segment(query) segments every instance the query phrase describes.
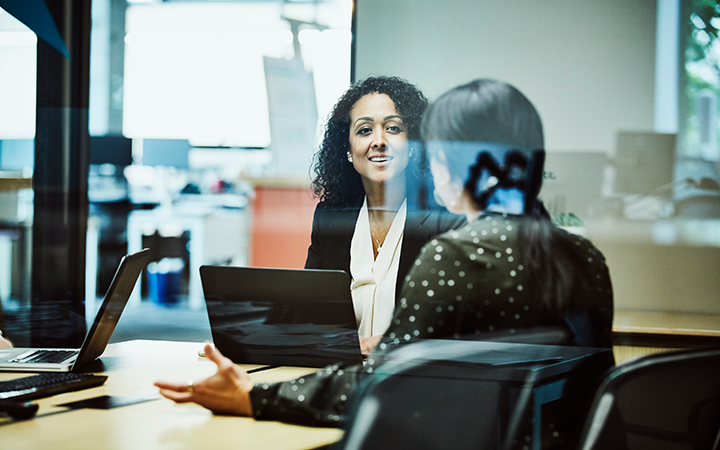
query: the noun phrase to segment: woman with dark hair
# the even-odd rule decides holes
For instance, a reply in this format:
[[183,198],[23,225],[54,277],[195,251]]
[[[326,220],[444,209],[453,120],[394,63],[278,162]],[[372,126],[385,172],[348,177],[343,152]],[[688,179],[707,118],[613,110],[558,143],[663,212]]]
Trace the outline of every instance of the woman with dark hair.
[[[466,226],[438,237],[423,249],[411,272],[389,338],[411,336],[431,338],[476,335],[492,331],[504,330],[511,334],[520,328],[536,326],[559,326],[567,328],[574,344],[590,347],[610,347],[613,301],[610,277],[602,255],[590,242],[554,226],[537,196],[541,188],[544,157],[544,139],[540,116],[526,97],[511,85],[495,80],[482,79],[454,89],[441,97],[425,114],[422,130],[434,179],[436,197],[453,213],[466,215],[468,222]],[[419,331],[416,322],[424,323],[425,328]],[[418,303],[423,306],[419,312],[415,307]]]
[[312,238],[305,266],[309,269],[341,269],[351,274],[351,291],[363,353],[368,354],[388,327],[402,282],[421,247],[434,236],[461,225],[456,216],[419,209],[415,200],[407,195],[417,190],[408,187],[419,185],[417,157],[421,155],[419,142],[421,118],[428,105],[427,98],[413,85],[397,77],[370,77],[352,86],[339,100],[328,118],[323,141],[315,157],[313,189],[320,200],[314,215]]
[[193,401],[215,411],[307,424],[337,426],[348,398],[360,375],[370,373],[383,361],[383,357],[401,346],[424,338],[441,339],[478,339],[498,333],[512,335],[524,329],[541,326],[564,326],[569,334],[568,344],[609,348],[613,309],[613,299],[609,274],[602,255],[589,241],[553,226],[536,197],[540,187],[544,159],[542,127],[538,112],[518,90],[502,81],[478,80],[445,93],[428,110],[422,124],[437,196],[451,212],[465,216],[469,223],[460,229],[442,234],[424,246],[407,277],[389,329],[364,367],[329,367],[312,375],[283,383],[253,385],[248,375],[210,346],[206,346],[206,353],[219,367],[216,375],[194,385],[192,392],[183,384],[157,383],[163,395],[178,402]]

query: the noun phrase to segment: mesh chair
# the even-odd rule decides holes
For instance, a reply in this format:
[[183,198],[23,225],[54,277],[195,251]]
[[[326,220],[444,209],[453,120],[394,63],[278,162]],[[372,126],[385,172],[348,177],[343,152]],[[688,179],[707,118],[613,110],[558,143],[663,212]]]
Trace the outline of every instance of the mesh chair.
[[683,450],[718,449],[718,430],[720,423],[720,349],[694,349],[650,355],[618,366],[609,371],[599,388],[594,399],[581,437],[579,449],[586,450],[622,449],[633,450]]

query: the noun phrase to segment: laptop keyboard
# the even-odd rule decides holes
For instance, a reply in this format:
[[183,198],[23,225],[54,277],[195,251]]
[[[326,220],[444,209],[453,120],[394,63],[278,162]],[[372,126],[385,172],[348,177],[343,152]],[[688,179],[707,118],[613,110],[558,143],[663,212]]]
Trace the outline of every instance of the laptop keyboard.
[[47,373],[6,381],[0,382],[0,399],[8,400],[21,401],[47,397],[61,393],[85,389],[101,385],[106,381],[107,377],[103,375],[81,374],[66,372],[60,373]]
[[21,354],[7,362],[13,363],[60,363],[77,354],[77,350],[35,350]]

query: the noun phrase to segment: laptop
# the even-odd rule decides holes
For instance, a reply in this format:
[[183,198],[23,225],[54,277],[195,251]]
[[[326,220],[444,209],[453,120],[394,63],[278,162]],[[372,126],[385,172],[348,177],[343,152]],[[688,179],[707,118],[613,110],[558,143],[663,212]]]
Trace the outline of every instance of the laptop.
[[284,366],[321,367],[338,362],[354,364],[363,362],[358,338],[357,327],[350,291],[350,279],[347,273],[339,270],[285,269],[206,265],[199,268],[214,345],[225,355],[236,363]]
[[93,324],[80,349],[26,348],[0,348],[0,371],[61,372],[75,372],[83,366],[95,360],[104,352],[124,308],[147,261],[149,249],[144,249],[136,253],[124,256],[121,261],[103,302],[96,316]]

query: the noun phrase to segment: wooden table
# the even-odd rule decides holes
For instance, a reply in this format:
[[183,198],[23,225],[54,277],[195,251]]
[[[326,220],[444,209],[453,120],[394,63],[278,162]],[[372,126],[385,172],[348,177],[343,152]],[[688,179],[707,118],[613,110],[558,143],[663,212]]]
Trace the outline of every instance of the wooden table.
[[615,318],[613,326],[613,332],[620,333],[652,334],[672,336],[690,336],[712,338],[720,338],[720,315],[708,314],[699,314],[653,311],[634,311],[620,310],[615,312]]
[[720,315],[639,310],[616,310],[614,314],[613,333],[614,351],[617,363],[640,356],[675,349],[720,345]]
[[[34,420],[14,421],[0,416],[0,448],[17,449],[126,449],[130,450],[153,449],[223,449],[227,448],[308,449],[323,447],[340,439],[343,431],[336,429],[303,427],[274,422],[256,421],[251,418],[216,415],[196,404],[176,404],[159,396],[153,382],[159,380],[182,382],[206,377],[215,373],[215,365],[207,359],[197,357],[204,344],[198,343],[135,340],[109,345],[93,372],[109,375],[107,382],[99,387],[37,400],[40,410]],[[103,395],[120,396],[146,396],[154,400],[107,410],[80,409],[70,410],[56,405],[96,397]],[[317,369],[284,367],[257,371],[250,374],[255,382],[284,381],[313,372]],[[23,376],[18,373],[0,373],[0,381]],[[261,369],[261,366],[242,365],[246,370]]]

